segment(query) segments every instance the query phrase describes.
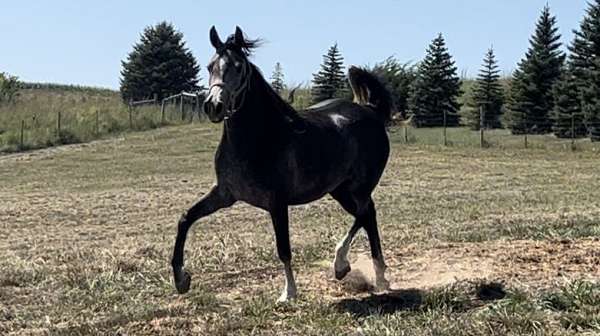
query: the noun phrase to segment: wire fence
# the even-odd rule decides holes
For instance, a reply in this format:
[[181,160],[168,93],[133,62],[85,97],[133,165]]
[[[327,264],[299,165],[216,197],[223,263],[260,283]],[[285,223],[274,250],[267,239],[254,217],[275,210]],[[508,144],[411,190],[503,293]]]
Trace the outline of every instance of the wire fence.
[[[157,128],[162,126],[204,121],[208,118],[200,111],[204,96],[183,92],[161,100],[155,99],[131,102],[115,106],[104,106],[84,111],[76,109],[58,108],[51,108],[45,113],[33,113],[27,118],[9,120],[0,126],[0,152],[12,152],[94,140],[110,134],[134,130],[138,131]],[[524,148],[558,150],[587,150],[600,151],[600,143],[591,139],[600,140],[600,136],[595,139],[590,133],[600,135],[600,121],[587,121],[579,114],[565,116],[549,122],[547,118],[528,118],[524,120],[517,131],[487,127],[483,109],[480,113],[481,122],[477,130],[463,126],[451,127],[445,123],[454,119],[441,116],[442,125],[438,127],[417,128],[400,126],[390,127],[390,132],[395,141],[410,144],[438,145],[452,147],[491,148]],[[502,125],[514,122],[503,120]]]
[[124,104],[113,106],[82,109],[68,109],[49,106],[47,111],[31,113],[22,113],[24,117],[19,119],[13,118],[4,121],[4,125],[0,125],[0,152],[11,152],[48,147],[56,145],[77,143],[90,141],[111,134],[130,131],[141,131],[168,125],[191,123],[195,120],[202,121],[206,119],[201,109],[204,96],[184,92],[161,100],[156,99],[135,101]]
[[[518,120],[508,120],[504,116],[502,122],[493,122],[498,127],[490,127],[483,108],[479,108],[479,125],[476,125],[472,120],[469,127],[462,125],[448,125],[446,121],[450,119],[446,113],[440,113],[438,125],[434,127],[414,127],[410,125],[391,127],[390,132],[397,141],[409,144],[416,144],[437,145],[453,147],[506,148],[528,148],[558,150],[587,150],[600,151],[600,121],[586,120],[582,114],[572,114],[553,119],[528,116]],[[504,128],[500,125],[506,125],[511,128]]]

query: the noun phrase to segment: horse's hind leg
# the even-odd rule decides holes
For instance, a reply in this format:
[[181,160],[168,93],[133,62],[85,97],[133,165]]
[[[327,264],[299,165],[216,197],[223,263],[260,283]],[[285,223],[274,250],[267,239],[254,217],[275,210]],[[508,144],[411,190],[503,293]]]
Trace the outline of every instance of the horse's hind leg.
[[341,280],[350,272],[351,268],[350,264],[347,257],[350,249],[351,244],[355,235],[362,225],[356,220],[348,232],[344,237],[338,244],[336,248],[334,263],[334,267],[335,275],[336,279]]
[[371,249],[371,254],[375,271],[376,279],[375,287],[379,290],[385,290],[389,289],[389,282],[386,280],[385,275],[386,266],[382,252],[380,239],[377,225],[376,212],[373,201],[369,197],[369,201],[365,213],[361,217],[361,221],[367,233]]
[[178,228],[174,250],[172,261],[172,265],[176,289],[181,294],[185,293],[189,290],[191,277],[188,273],[183,270],[184,260],[184,247],[188,231],[194,222],[199,219],[215,212],[220,209],[231,206],[235,201],[228,193],[216,186],[211,191],[189,209],[181,218],[178,224]]
[[334,267],[336,279],[340,280],[344,278],[351,269],[347,256],[353,239],[358,230],[362,227],[367,233],[369,240],[376,277],[376,288],[383,290],[388,288],[389,284],[385,277],[385,271],[386,267],[381,249],[381,244],[377,227],[376,212],[372,199],[368,196],[364,200],[354,195],[348,190],[343,189],[339,189],[330,194],[339,202],[345,210],[352,214],[355,218],[354,224],[336,248],[336,254],[334,262]]
[[355,217],[355,221],[350,229],[341,241],[336,245],[334,264],[334,271],[336,279],[339,280],[343,279],[350,271],[351,267],[347,257],[354,237],[362,225],[358,219],[356,219],[357,208],[356,203],[350,192],[344,189],[338,189],[331,193],[332,197],[337,200],[344,209]]

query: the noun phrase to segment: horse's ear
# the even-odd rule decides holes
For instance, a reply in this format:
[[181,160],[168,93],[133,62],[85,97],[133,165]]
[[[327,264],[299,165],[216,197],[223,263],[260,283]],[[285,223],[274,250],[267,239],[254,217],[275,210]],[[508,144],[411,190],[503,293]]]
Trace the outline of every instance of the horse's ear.
[[223,45],[223,43],[219,36],[215,27],[216,26],[212,26],[210,30],[210,41],[212,45],[215,49],[221,49]]
[[234,41],[234,43],[238,46],[242,47],[245,43],[244,34],[240,27],[238,26],[236,26]]

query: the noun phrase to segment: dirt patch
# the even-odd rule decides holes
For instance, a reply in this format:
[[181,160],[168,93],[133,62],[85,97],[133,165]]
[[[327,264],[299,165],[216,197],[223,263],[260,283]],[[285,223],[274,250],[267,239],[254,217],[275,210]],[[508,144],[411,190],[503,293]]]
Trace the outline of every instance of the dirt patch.
[[97,140],[85,143],[80,143],[56,146],[28,151],[8,154],[4,154],[0,152],[0,162],[19,161],[29,161],[48,158],[58,154],[71,152],[88,150],[93,147],[112,144],[124,141],[126,138],[120,137],[103,140]]
[[[505,283],[517,283],[526,287],[543,288],[578,279],[600,280],[600,239],[587,239],[574,241],[567,240],[559,241],[502,241],[479,243],[448,244],[429,249],[424,249],[417,246],[411,246],[388,255],[388,265],[387,276],[392,289],[427,289],[449,285],[457,282],[481,279],[496,280]],[[326,278],[333,286],[322,283],[322,285],[332,291],[334,298],[345,294],[367,292],[373,290],[374,272],[370,257],[366,251],[359,251],[353,255],[352,270],[342,282],[335,282],[332,278],[331,265],[323,266],[322,270],[316,277]]]

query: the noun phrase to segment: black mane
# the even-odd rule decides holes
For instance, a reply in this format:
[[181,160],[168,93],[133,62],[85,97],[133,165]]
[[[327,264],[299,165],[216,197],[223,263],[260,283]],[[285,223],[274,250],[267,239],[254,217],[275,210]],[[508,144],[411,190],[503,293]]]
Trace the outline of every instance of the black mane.
[[302,128],[302,123],[301,118],[296,110],[274,90],[269,82],[265,78],[259,68],[247,58],[264,42],[260,39],[250,39],[244,38],[243,42],[241,46],[234,42],[236,36],[230,35],[222,47],[226,50],[230,50],[235,52],[242,56],[252,69],[252,76],[250,88],[255,94],[258,92],[262,93],[268,100],[267,105],[274,109],[274,117],[280,116],[286,119],[286,121],[294,123],[293,128]]
[[271,85],[264,77],[262,73],[259,68],[248,60],[249,64],[252,68],[253,83],[260,85],[266,94],[266,96],[270,101],[272,107],[275,107],[277,113],[284,116],[288,118],[299,118],[296,110],[286,101],[273,89]]
[[235,35],[231,34],[227,39],[223,46],[225,50],[226,49],[233,50],[247,57],[253,54],[254,50],[261,46],[263,42],[263,40],[259,38],[255,39],[249,39],[245,37],[242,42],[241,45],[235,42]]

